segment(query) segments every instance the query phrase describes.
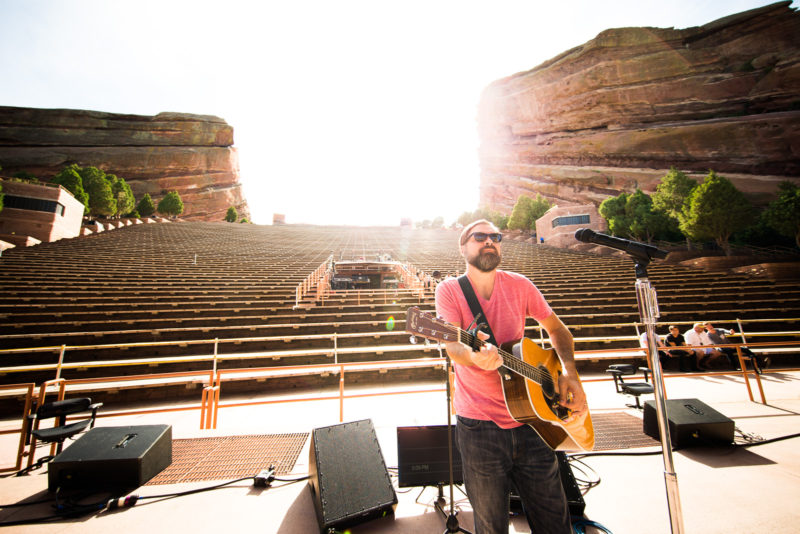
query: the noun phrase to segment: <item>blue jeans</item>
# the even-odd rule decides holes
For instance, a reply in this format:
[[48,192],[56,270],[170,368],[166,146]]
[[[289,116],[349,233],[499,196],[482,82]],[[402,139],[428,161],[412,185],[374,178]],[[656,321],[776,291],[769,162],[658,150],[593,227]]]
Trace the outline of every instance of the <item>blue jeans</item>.
[[476,534],[507,534],[509,527],[509,499],[511,484],[515,486],[522,502],[528,523],[535,534],[568,534],[572,533],[567,502],[560,476],[556,455],[534,430],[527,425],[511,429],[502,429],[492,422],[471,419],[457,416],[457,442],[462,461],[464,480],[469,500],[473,509]]

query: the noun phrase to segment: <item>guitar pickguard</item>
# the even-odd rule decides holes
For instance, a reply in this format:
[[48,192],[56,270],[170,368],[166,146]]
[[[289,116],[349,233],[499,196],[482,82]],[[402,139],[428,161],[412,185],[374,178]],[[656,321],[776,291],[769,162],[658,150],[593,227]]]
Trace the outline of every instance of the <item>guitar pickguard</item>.
[[560,404],[560,396],[556,389],[556,384],[549,370],[543,365],[539,365],[537,368],[544,378],[541,384],[541,393],[544,401],[556,417],[563,421],[570,417],[571,411]]

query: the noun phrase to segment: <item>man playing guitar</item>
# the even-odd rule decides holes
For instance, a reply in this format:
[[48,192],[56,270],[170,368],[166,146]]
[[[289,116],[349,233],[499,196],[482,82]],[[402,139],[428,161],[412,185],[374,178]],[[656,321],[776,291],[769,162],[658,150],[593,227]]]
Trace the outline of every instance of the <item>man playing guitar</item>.
[[[508,530],[508,502],[511,484],[515,486],[532,530],[538,534],[567,534],[571,532],[567,502],[561,482],[556,454],[533,428],[514,419],[505,402],[501,375],[496,370],[504,364],[496,346],[484,342],[477,351],[459,342],[449,342],[444,346],[455,365],[455,386],[454,404],[457,415],[457,439],[462,460],[465,485],[474,514],[476,534],[506,534]],[[493,224],[485,220],[478,220],[466,226],[460,236],[460,250],[466,261],[466,274],[498,344],[523,339],[526,316],[534,317],[546,331],[563,367],[563,373],[558,377],[559,403],[571,411],[570,418],[578,418],[588,412],[585,395],[575,367],[573,337],[532,282],[522,275],[497,269],[502,257],[501,235]],[[451,278],[439,284],[436,290],[436,311],[440,319],[464,329],[470,328],[474,318],[457,279]],[[487,333],[477,332],[481,340],[489,339]]]

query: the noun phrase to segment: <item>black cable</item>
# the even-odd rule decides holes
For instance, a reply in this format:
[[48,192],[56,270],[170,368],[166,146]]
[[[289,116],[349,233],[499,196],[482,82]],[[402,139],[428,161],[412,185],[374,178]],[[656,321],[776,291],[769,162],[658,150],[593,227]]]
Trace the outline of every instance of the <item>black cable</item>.
[[[56,510],[55,514],[40,517],[0,522],[0,527],[34,524],[47,522],[59,519],[78,517],[87,513],[100,511],[106,507],[107,499],[89,504],[77,504],[74,498],[70,497],[63,501],[63,505],[59,497],[61,490],[59,486],[56,490],[52,499],[19,504],[10,506],[19,506],[31,504],[41,504],[53,502]],[[78,499],[85,498],[93,493],[83,493]]]
[[255,478],[252,476],[248,476],[222,483],[217,485],[189,490],[168,494],[157,495],[139,496],[138,500],[158,498],[170,498],[184,496],[203,492],[221,488],[232,484],[246,480],[249,480]]
[[294,479],[288,479],[276,478],[273,480],[284,482],[291,483],[303,481],[307,480],[311,477],[309,476],[306,476]]
[[660,449],[655,451],[639,452],[614,452],[610,451],[592,452],[578,454],[569,456],[573,458],[580,460],[586,457],[601,456],[642,456],[659,455],[663,453]]
[[[602,480],[598,473],[586,463],[579,459],[571,457],[568,457],[570,468],[573,472],[573,477],[578,485],[583,488],[582,494],[586,494],[590,489],[600,484]],[[574,471],[577,471],[587,479],[583,479],[576,477]],[[587,471],[587,470],[592,472],[590,473],[594,475],[594,481],[587,478],[591,475]]]
[[800,433],[797,433],[789,435],[754,442],[743,444],[737,444],[736,447],[748,447],[758,445],[762,445],[776,442],[794,438],[800,437]]
[[55,457],[49,455],[38,459],[36,462],[22,469],[14,474],[14,476],[25,476],[30,472],[39,469],[48,462],[52,460]]
[[[73,499],[69,499],[61,503],[59,497],[61,489],[57,487],[54,498],[57,513],[52,515],[29,519],[0,522],[0,527],[41,523],[68,517],[75,517],[92,512],[99,512],[105,510],[112,510],[134,506],[138,501],[146,499],[160,499],[164,500],[222,488],[238,482],[254,479],[252,475],[211,486],[167,494],[138,496],[134,494],[123,497],[115,497],[94,503],[82,505],[75,503]],[[295,479],[273,479],[287,483],[280,486],[288,485],[306,480],[310,477],[306,476]],[[21,506],[31,504],[43,504],[51,501],[45,500],[28,503],[21,503],[6,506]]]

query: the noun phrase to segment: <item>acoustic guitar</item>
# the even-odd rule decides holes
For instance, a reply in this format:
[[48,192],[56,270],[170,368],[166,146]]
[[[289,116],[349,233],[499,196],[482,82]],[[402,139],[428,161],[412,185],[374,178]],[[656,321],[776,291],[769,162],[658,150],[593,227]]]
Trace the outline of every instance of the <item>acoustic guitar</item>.
[[[506,405],[512,417],[518,422],[529,425],[536,430],[546,443],[554,450],[577,451],[590,451],[594,446],[594,431],[589,411],[578,417],[573,417],[572,411],[559,404],[560,397],[558,379],[562,372],[561,363],[553,349],[544,350],[530,339],[524,338],[519,341],[503,344],[498,351],[504,362],[498,370],[503,388]],[[410,307],[407,312],[406,331],[413,335],[442,342],[459,342],[471,347],[481,347],[484,343],[473,334],[421,310],[417,307]]]

